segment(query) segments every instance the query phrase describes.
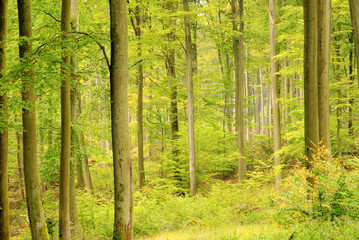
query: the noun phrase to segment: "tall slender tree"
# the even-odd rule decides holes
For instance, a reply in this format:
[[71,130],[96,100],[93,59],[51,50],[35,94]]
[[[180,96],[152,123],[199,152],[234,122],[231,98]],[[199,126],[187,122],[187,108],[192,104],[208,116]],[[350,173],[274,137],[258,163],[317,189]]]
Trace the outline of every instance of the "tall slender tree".
[[355,56],[357,69],[358,81],[359,83],[359,0],[349,0],[350,5],[351,19],[353,29],[354,33],[353,32],[354,37],[355,49]]
[[142,45],[141,41],[142,35],[142,31],[141,26],[142,28],[143,17],[141,13],[141,8],[137,5],[135,9],[135,15],[136,23],[131,19],[137,39],[137,47],[138,53],[137,53],[139,61],[137,69],[137,77],[138,93],[137,112],[137,116],[138,126],[137,133],[138,155],[138,175],[139,187],[142,188],[145,184],[145,172],[144,165],[143,142],[143,81],[144,77],[143,73],[142,54]]
[[[195,144],[194,133],[194,108],[193,85],[193,80],[192,75],[193,77],[192,70],[193,72],[192,63],[192,46],[191,33],[191,29],[190,14],[186,13],[184,17],[185,25],[185,40],[186,62],[186,73],[187,87],[188,109],[188,125],[189,147],[189,161],[190,183],[190,190],[192,195],[195,195],[197,193],[196,172]],[[184,10],[186,12],[189,12],[189,5],[188,0],[183,0]]]
[[[172,144],[171,149],[173,161],[175,164],[175,168],[174,177],[178,185],[182,184],[181,183],[182,179],[179,168],[180,168],[178,143],[177,142],[179,138],[178,131],[179,133],[178,108],[178,101],[177,97],[178,91],[177,85],[178,85],[176,77],[176,63],[174,42],[176,38],[175,34],[176,22],[176,18],[172,15],[167,23],[167,27],[170,31],[167,35],[168,42],[168,46],[169,46],[166,58],[167,75],[170,79],[171,103],[171,111],[170,115],[171,127],[171,140]],[[172,1],[169,1],[164,4],[164,8],[173,13],[175,12],[175,8]]]
[[330,51],[330,27],[331,5],[331,0],[318,0],[317,6],[318,28],[318,46],[317,53],[318,55],[317,68],[318,76],[317,74],[318,82],[318,114],[319,132],[319,136],[320,146],[325,148],[328,150],[328,154],[327,158],[330,158],[331,154],[330,153],[331,146],[330,142],[329,119],[329,73]]
[[31,69],[30,57],[29,55],[32,50],[32,42],[28,39],[32,37],[31,9],[30,4],[30,0],[18,0],[19,32],[20,37],[24,37],[25,39],[19,46],[20,59],[25,66],[22,78],[22,100],[27,103],[28,107],[23,107],[22,111],[23,121],[23,140],[24,170],[25,184],[27,204],[31,230],[32,239],[37,240],[48,239],[48,234],[45,220],[44,211],[42,204],[40,188],[40,180],[38,172],[37,158],[36,115],[36,96],[34,88],[34,79],[33,72]]
[[280,120],[279,87],[278,88],[279,80],[279,75],[277,74],[278,70],[278,64],[275,58],[277,54],[276,31],[276,25],[275,18],[276,14],[275,9],[275,0],[269,0],[269,10],[268,8],[269,16],[269,24],[270,46],[270,57],[271,69],[270,73],[271,79],[272,107],[273,115],[273,132],[274,154],[275,178],[277,189],[279,189],[280,179],[281,181],[280,164],[280,157],[278,153],[281,147],[281,127]]
[[[71,64],[71,56],[67,53],[63,53],[62,60],[61,75],[62,73],[61,98],[61,144],[60,167],[59,211],[59,239],[65,239],[63,240],[71,239],[70,226],[70,163],[71,141],[71,100],[70,96],[71,94],[69,65]],[[61,32],[66,33],[71,31],[71,0],[62,0],[61,25]],[[67,39],[66,35],[64,35],[63,40]],[[65,43],[62,48],[66,50]]]
[[126,0],[110,0],[110,19],[111,49],[111,62],[110,73],[111,95],[111,109],[113,153],[114,179],[115,194],[114,197],[114,232],[113,239],[129,240],[133,238],[133,186],[132,165],[130,155],[130,144],[128,118],[128,40],[127,17],[127,11]]
[[[0,92],[0,239],[6,240],[10,239],[10,215],[9,210],[8,187],[8,141],[7,110],[8,105],[7,102],[7,94],[4,92]],[[6,61],[6,41],[7,33],[8,11],[8,0],[0,0],[0,86],[4,84],[5,69]]]
[[[234,67],[235,89],[235,113],[236,118],[235,120],[238,137],[238,141],[239,151],[240,156],[238,162],[238,174],[239,180],[244,179],[246,170],[245,156],[244,145],[244,112],[243,108],[244,88],[244,75],[243,52],[243,32],[244,28],[243,15],[243,0],[239,0],[239,9],[238,9],[236,0],[231,1],[232,14],[233,28],[234,32],[233,41]],[[238,15],[239,17],[239,34],[238,31]]]
[[[70,173],[70,221],[71,235],[72,239],[75,239],[76,230],[77,230],[79,222],[78,218],[76,196],[76,191],[75,174],[77,168],[78,186],[84,186],[83,171],[81,162],[81,158],[77,157],[79,155],[74,153],[79,152],[79,143],[78,132],[74,129],[72,124],[71,125],[71,144],[72,146],[70,156],[71,154]],[[77,60],[77,55],[75,51],[71,57],[70,64],[71,62],[71,74],[72,78],[71,85],[70,102],[71,100],[71,124],[76,121],[77,121],[78,115],[78,82],[76,77],[78,65]],[[79,17],[78,0],[71,0],[71,31],[79,31]]]
[[305,120],[305,151],[308,159],[307,163],[307,167],[310,168],[310,162],[317,151],[319,142],[319,134],[318,111],[318,85],[317,76],[318,78],[317,69],[317,45],[318,47],[317,38],[317,0],[303,0],[304,16],[304,98]]

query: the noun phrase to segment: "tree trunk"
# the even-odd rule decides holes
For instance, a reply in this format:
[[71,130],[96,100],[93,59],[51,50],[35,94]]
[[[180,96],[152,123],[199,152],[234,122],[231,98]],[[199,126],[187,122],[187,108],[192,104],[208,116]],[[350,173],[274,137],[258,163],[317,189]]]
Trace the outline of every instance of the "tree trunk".
[[237,25],[238,17],[237,0],[232,0],[231,5],[232,9],[233,25],[233,29],[236,34],[233,38],[233,44],[234,64],[235,68],[234,70],[236,91],[235,95],[236,117],[236,128],[238,135],[238,140],[239,152],[240,156],[238,162],[238,176],[239,180],[243,180],[245,176],[246,168],[244,146],[244,122],[243,113],[244,115],[243,104],[244,71],[243,62],[243,31],[244,27],[243,16],[243,0],[239,0],[239,14],[240,22],[239,33],[238,37],[238,29]]
[[[36,97],[33,85],[34,78],[32,70],[23,73],[24,77],[23,81],[22,100],[25,102],[29,103],[30,108],[23,108],[23,144],[24,166],[25,187],[26,191],[28,211],[32,237],[33,240],[48,239],[47,227],[46,225],[43,206],[42,207],[40,180],[38,172],[37,157],[36,116],[36,112],[35,108],[36,102]],[[32,38],[32,34],[31,13],[29,0],[18,0],[19,29],[20,37]],[[29,64],[28,59],[26,59],[26,54],[32,51],[32,44],[30,41],[26,41],[25,43],[19,46],[20,58],[23,63],[27,65]]]
[[[65,54],[62,58],[63,64],[61,68],[62,79],[61,92],[61,143],[60,166],[60,176],[59,199],[59,239],[65,239],[63,240],[71,239],[70,226],[70,169],[71,135],[71,111],[70,74],[67,69],[71,62],[71,57]],[[71,31],[70,19],[71,17],[71,0],[62,0],[61,27],[61,32],[67,32]],[[64,49],[67,47],[63,46],[61,47]],[[65,40],[66,36],[62,38]]]
[[[79,159],[76,164],[77,164],[77,179],[78,179],[82,178],[87,191],[90,195],[92,194],[93,190],[88,160],[88,156],[87,151],[80,153]],[[82,131],[81,130],[78,134],[79,148],[84,150],[85,148],[86,150],[86,144],[84,135]],[[81,114],[81,97],[82,96],[78,95],[78,112],[80,116]]]
[[138,43],[137,41],[138,57],[139,61],[142,61],[138,65],[137,73],[138,87],[138,98],[137,113],[138,129],[137,133],[138,151],[138,174],[139,188],[141,189],[145,184],[145,172],[144,165],[143,142],[143,75],[142,52],[142,48],[141,37],[142,33],[141,26],[143,21],[139,6],[136,6],[135,12],[136,24],[135,29],[135,33],[137,37]]
[[[16,132],[16,136],[17,154],[17,160],[19,176],[19,179],[22,197],[25,201],[26,200],[25,196],[24,183],[24,172],[23,168],[24,164],[23,157],[22,136],[21,130],[17,130]],[[17,115],[15,115],[15,122],[21,122],[21,120],[19,120]]]
[[[311,162],[314,156],[317,152],[319,141],[318,107],[318,101],[317,62],[317,24],[317,0],[303,0],[304,16],[304,99],[305,121],[305,149],[308,160],[306,163],[307,168],[311,167]],[[311,184],[314,179],[308,179]]]
[[355,56],[357,69],[358,81],[359,83],[359,0],[349,0],[350,6],[351,18],[352,26],[354,31],[353,36],[354,34],[355,52]]
[[[354,81],[353,68],[354,64],[353,57],[353,50],[351,49],[349,53],[349,88],[348,95],[349,101],[348,99],[349,104],[349,108],[348,112],[349,114],[348,127],[348,133],[350,137],[352,137],[354,132],[353,123],[354,118],[353,114],[354,104],[354,98],[353,93],[354,89]],[[353,42],[353,35],[351,34],[349,34],[349,43],[352,44]]]
[[[171,101],[171,111],[170,115],[171,123],[171,149],[173,161],[175,165],[174,177],[178,184],[181,185],[182,179],[180,168],[178,143],[177,142],[179,137],[178,134],[179,131],[178,112],[177,87],[178,83],[177,84],[176,74],[175,49],[173,46],[173,42],[175,41],[175,37],[176,19],[173,17],[169,20],[167,28],[171,29],[167,36],[169,48],[168,51],[168,55],[166,59],[167,76],[169,77],[170,81],[171,97],[170,95]],[[173,3],[169,1],[165,5],[164,3],[164,8],[168,10],[172,13],[175,12],[174,8]]]
[[260,95],[261,106],[260,107],[260,113],[261,117],[262,129],[261,133],[263,133],[263,135],[266,131],[265,126],[266,128],[266,125],[264,113],[264,96],[263,98],[264,91],[262,75],[262,71],[263,70],[259,69],[259,73]]
[[110,0],[111,36],[111,68],[110,72],[111,94],[111,109],[113,153],[114,177],[115,194],[114,198],[114,210],[115,214],[114,221],[114,232],[113,239],[129,240],[133,238],[133,183],[132,168],[130,156],[130,140],[129,135],[128,112],[128,41],[127,18],[127,13],[126,0]]
[[256,103],[255,107],[255,111],[256,127],[256,134],[260,134],[261,132],[261,120],[260,116],[261,104],[261,99],[260,82],[260,71],[259,69],[257,73],[257,77],[256,92],[256,99],[255,103]]
[[[337,120],[336,137],[338,158],[342,157],[341,143],[340,134],[341,126],[342,108],[340,107],[336,107],[336,120]],[[339,74],[340,66],[339,64],[340,60],[340,53],[339,48],[340,47],[335,44],[335,56],[334,60],[335,64],[333,67],[333,72],[334,78],[337,84],[341,83],[340,82],[340,78]],[[338,100],[336,104],[340,106],[342,103],[341,99],[342,95],[340,87],[338,85],[337,94],[337,98]],[[337,37],[335,37],[333,42],[338,42]],[[338,24],[338,28],[340,28],[339,26]]]
[[[196,167],[195,150],[194,127],[194,99],[193,94],[192,63],[192,50],[191,29],[190,16],[188,13],[184,16],[185,26],[185,37],[186,41],[185,45],[186,51],[186,76],[187,84],[188,106],[188,120],[189,152],[189,160],[190,182],[190,190],[192,195],[196,195],[197,191],[196,174]],[[189,12],[189,7],[188,0],[183,0],[184,8],[184,12]]]
[[[91,195],[93,191],[92,180],[91,182],[91,177],[88,160],[88,155],[85,151],[85,153],[81,154],[81,169],[83,169],[83,173],[84,181],[87,192]],[[86,148],[86,145],[84,136],[82,132],[79,135],[80,149],[82,149]]]
[[[70,207],[71,235],[72,239],[75,239],[76,232],[78,228],[79,223],[77,211],[76,192],[75,174],[76,170],[76,162],[80,160],[80,158],[78,158],[76,153],[80,150],[79,147],[78,132],[71,126],[71,140],[72,144],[71,153],[71,159],[72,157],[70,168]],[[72,123],[77,121],[78,105],[77,98],[78,92],[78,82],[76,78],[77,70],[78,66],[76,53],[73,53],[71,57],[71,74],[73,78],[70,96],[71,104],[71,121]],[[78,0],[72,0],[71,3],[71,27],[72,31],[79,31],[79,21]],[[83,184],[82,179],[78,179],[78,185]]]
[[331,146],[330,142],[329,119],[329,76],[330,54],[330,23],[331,7],[330,0],[318,0],[317,10],[318,12],[317,16],[318,16],[318,76],[318,110],[319,132],[319,136],[320,146],[328,150],[327,159],[330,159],[331,154],[330,153]]
[[278,70],[278,64],[275,59],[277,52],[276,35],[275,14],[276,16],[275,9],[275,0],[269,0],[269,23],[270,45],[270,55],[271,69],[270,73],[271,77],[271,88],[272,100],[273,122],[273,132],[274,154],[275,179],[277,189],[278,191],[281,179],[280,158],[278,153],[281,147],[281,125],[280,120],[279,97],[279,90],[278,86],[279,82],[279,75],[277,74]]
[[[250,135],[251,131],[250,126],[251,128],[251,121],[250,114],[251,112],[249,107],[247,107],[244,111],[244,113],[247,117],[247,122],[244,134],[247,141],[251,140],[250,139]],[[244,86],[245,90],[245,96],[247,100],[246,101],[246,105],[249,106],[250,106],[250,87],[249,85],[248,70],[245,74],[245,79],[244,77],[245,82]]]
[[[8,106],[6,93],[0,92],[0,117],[1,115],[0,124],[1,128],[0,129],[0,239],[6,240],[10,239],[10,214],[9,209],[8,186],[8,122],[7,118],[8,116],[8,112],[7,108]],[[8,0],[0,0],[0,78],[0,82],[4,82],[3,77],[5,76],[6,54],[6,41],[7,33],[8,11]]]

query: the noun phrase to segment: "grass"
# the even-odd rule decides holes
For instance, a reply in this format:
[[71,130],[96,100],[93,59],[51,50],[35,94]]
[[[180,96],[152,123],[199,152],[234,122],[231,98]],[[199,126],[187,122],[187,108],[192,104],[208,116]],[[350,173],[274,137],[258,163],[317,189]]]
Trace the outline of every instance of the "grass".
[[[279,195],[271,182],[263,182],[262,174],[259,181],[256,177],[242,183],[219,181],[201,187],[200,192],[195,197],[183,196],[168,193],[162,186],[148,184],[144,189],[135,191],[134,200],[134,235],[136,240],[192,240],[197,239],[220,240],[230,240],[239,239],[250,240],[263,239],[267,240],[312,239],[327,239],[344,240],[359,239],[359,216],[359,189],[358,172],[344,173],[338,168],[319,161],[314,167],[318,183],[313,191],[313,200],[308,201],[307,183],[306,178],[308,173],[300,167],[283,180],[283,187]],[[97,191],[91,196],[84,191],[78,191],[77,197],[79,221],[81,225],[77,230],[77,239],[101,240],[111,239],[113,219],[113,191],[106,185],[96,186]],[[11,239],[31,239],[27,221],[26,204],[16,204],[17,208],[13,210],[13,232],[17,234]],[[57,188],[51,188],[44,192],[43,198],[46,217],[55,223],[51,236],[57,239],[57,220],[58,208]],[[96,172],[98,179],[106,175],[109,180],[110,169],[100,168]],[[14,198],[19,197],[18,192]]]

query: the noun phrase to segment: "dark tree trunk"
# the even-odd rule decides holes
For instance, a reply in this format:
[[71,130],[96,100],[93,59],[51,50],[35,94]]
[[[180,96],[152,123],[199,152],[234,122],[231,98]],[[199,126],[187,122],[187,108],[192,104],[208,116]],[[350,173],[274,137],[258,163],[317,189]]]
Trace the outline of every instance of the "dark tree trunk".
[[[8,108],[7,98],[7,94],[0,91],[0,126],[2,126],[0,129],[0,239],[6,240],[10,239],[10,215],[9,210],[8,187],[8,123],[7,116],[8,118],[7,106]],[[7,33],[8,11],[8,0],[0,0],[0,79],[3,83],[3,78],[5,74],[6,54],[6,41]]]

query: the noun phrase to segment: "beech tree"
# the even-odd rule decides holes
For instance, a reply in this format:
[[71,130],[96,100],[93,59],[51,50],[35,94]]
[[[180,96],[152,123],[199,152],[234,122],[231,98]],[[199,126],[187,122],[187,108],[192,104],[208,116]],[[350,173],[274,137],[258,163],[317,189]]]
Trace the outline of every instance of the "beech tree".
[[111,109],[112,131],[113,155],[114,177],[114,186],[115,190],[114,197],[114,211],[115,215],[114,222],[114,230],[113,239],[122,239],[127,240],[133,238],[133,186],[132,165],[130,155],[130,145],[128,119],[128,40],[127,17],[127,11],[126,0],[110,0],[110,13],[111,55],[110,79],[111,89]]
[[31,69],[30,56],[32,49],[32,42],[28,39],[32,37],[31,11],[30,4],[30,0],[18,0],[19,32],[20,37],[25,37],[25,40],[19,46],[20,59],[24,65],[22,76],[22,99],[25,105],[28,105],[22,109],[23,127],[23,146],[24,172],[26,195],[31,231],[32,239],[39,240],[48,239],[48,234],[45,220],[44,211],[42,204],[40,188],[40,180],[38,172],[37,155],[36,107],[36,96],[34,88],[34,81],[33,70]]
[[[71,238],[70,225],[70,163],[71,141],[71,100],[70,96],[71,94],[69,65],[71,64],[71,56],[67,53],[63,53],[62,60],[63,63],[61,69],[62,82],[61,87],[61,144],[60,167],[59,214],[59,240],[64,239],[66,240]],[[70,23],[71,19],[71,0],[62,0],[61,25],[61,31],[64,33],[72,31]],[[64,35],[63,40],[67,39],[66,35]],[[65,44],[62,49],[66,50]]]
[[[8,115],[7,111],[8,105],[7,100],[7,96],[6,92],[1,91],[0,94],[0,239],[6,240],[10,239],[10,214],[9,209],[8,186],[8,121],[7,119]],[[6,52],[6,40],[7,34],[8,12],[8,0],[0,0],[0,87],[5,84],[4,76],[5,78]]]
[[[246,168],[245,158],[244,143],[244,112],[243,108],[244,82],[244,77],[243,54],[243,31],[244,27],[243,16],[243,0],[239,0],[239,9],[238,9],[236,0],[232,0],[231,5],[232,11],[233,31],[234,29],[233,43],[234,65],[235,91],[235,113],[236,119],[235,119],[237,134],[238,132],[238,140],[239,152],[240,156],[238,162],[238,174],[239,180],[243,180],[245,176]],[[239,17],[239,33],[238,30],[238,15]]]
[[329,124],[329,57],[330,25],[330,1],[326,0],[318,0],[314,1],[303,1],[304,11],[304,94],[305,116],[305,137],[306,155],[308,159],[307,167],[310,167],[310,162],[318,150],[320,141],[329,151],[330,147]]
[[[83,170],[81,162],[81,158],[76,158],[75,156],[80,154],[76,154],[79,150],[79,140],[78,133],[72,125],[78,118],[78,83],[76,75],[78,67],[77,54],[73,53],[70,60],[71,66],[71,75],[73,78],[71,82],[70,98],[71,116],[71,144],[72,146],[70,155],[72,159],[70,165],[70,220],[71,236],[74,240],[76,232],[79,223],[78,218],[76,196],[76,189],[75,176],[77,175],[78,186],[84,186]],[[79,31],[79,15],[78,0],[71,0],[71,30],[77,32]]]
[[[190,190],[192,195],[196,195],[197,190],[196,175],[196,167],[195,150],[194,127],[194,104],[193,89],[193,85],[192,70],[193,72],[192,63],[192,47],[191,32],[191,28],[190,17],[188,13],[185,16],[185,39],[186,62],[186,73],[187,87],[188,109],[188,125],[189,147],[189,161],[190,183]],[[189,12],[189,7],[188,0],[183,0],[184,10],[185,12]]]
[[355,47],[356,64],[357,68],[358,81],[359,83],[359,0],[349,0],[350,5],[351,19],[353,30],[354,39]]
[[328,154],[327,158],[330,158],[331,154],[330,153],[331,145],[330,141],[329,120],[329,77],[330,69],[329,71],[330,61],[330,33],[331,5],[330,0],[318,0],[317,10],[318,22],[318,62],[317,60],[318,66],[318,108],[319,135],[320,146],[325,148],[328,150]]
[[307,167],[310,167],[310,162],[313,158],[313,157],[317,152],[319,141],[318,111],[318,110],[317,65],[317,0],[303,0],[304,14],[304,97],[305,119],[305,148],[307,159],[308,157]]
[[[178,101],[177,97],[178,93],[178,82],[176,78],[176,66],[175,49],[174,44],[176,37],[176,17],[172,16],[171,15],[167,23],[167,27],[170,31],[167,35],[167,39],[169,48],[166,54],[166,61],[167,75],[170,80],[170,87],[171,97],[170,95],[171,103],[170,107],[171,137],[171,151],[173,160],[175,164],[174,178],[178,181],[178,185],[182,181],[182,177],[180,176],[179,165],[179,151],[177,142],[179,138],[178,134],[179,130],[178,111]],[[164,8],[167,9],[171,13],[175,13],[173,2],[169,1],[164,4]]]
[[138,125],[137,134],[138,156],[138,177],[139,187],[142,188],[145,184],[145,177],[143,147],[143,89],[143,81],[144,79],[142,59],[142,45],[141,41],[143,18],[141,11],[141,8],[137,5],[134,10],[135,22],[131,16],[131,21],[133,25],[134,31],[137,38],[137,47],[138,53],[137,53],[139,64],[138,62],[137,73],[138,96],[137,101],[137,119]]
[[280,179],[281,181],[280,164],[280,157],[278,153],[281,147],[281,130],[279,100],[279,86],[278,88],[279,81],[278,68],[278,64],[275,58],[277,53],[276,32],[276,23],[275,0],[269,0],[269,6],[268,10],[269,14],[269,29],[270,45],[271,71],[270,69],[271,83],[271,91],[273,115],[273,132],[274,154],[275,178],[277,189],[279,189]]

